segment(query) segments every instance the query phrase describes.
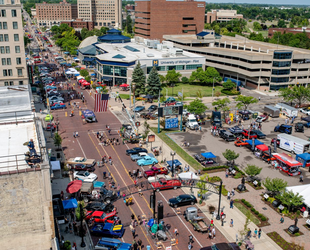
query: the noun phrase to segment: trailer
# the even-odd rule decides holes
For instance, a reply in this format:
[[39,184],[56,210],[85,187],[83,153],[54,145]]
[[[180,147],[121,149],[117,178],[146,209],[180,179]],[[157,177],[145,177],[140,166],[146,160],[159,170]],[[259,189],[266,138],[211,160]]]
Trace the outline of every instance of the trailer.
[[204,217],[202,217],[198,216],[198,211],[196,207],[190,207],[186,209],[185,214],[185,219],[192,224],[194,231],[202,232],[203,233],[207,233],[209,228],[208,224],[205,222]]
[[284,115],[288,117],[297,117],[298,115],[298,109],[297,109],[286,104],[280,103],[279,103],[275,105],[275,107],[280,109],[280,112]]
[[273,118],[279,117],[280,113],[280,109],[270,105],[266,105],[264,108],[264,112],[271,117],[275,117]]
[[310,141],[304,140],[300,138],[290,135],[283,133],[282,133],[278,135],[277,138],[279,141],[279,147],[287,151],[297,154],[301,154],[309,150]]

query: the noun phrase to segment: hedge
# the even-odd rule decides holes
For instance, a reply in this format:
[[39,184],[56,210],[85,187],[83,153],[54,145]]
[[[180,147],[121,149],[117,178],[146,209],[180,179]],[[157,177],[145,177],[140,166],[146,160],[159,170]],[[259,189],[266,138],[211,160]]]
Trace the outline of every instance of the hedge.
[[223,168],[227,169],[230,167],[226,166],[216,166],[212,167],[206,167],[201,170],[205,171],[217,169],[222,169]]
[[260,221],[267,221],[267,219],[264,215],[259,213],[253,206],[253,205],[244,199],[241,199],[241,202],[249,208],[250,208],[252,212],[256,215],[258,215],[256,216],[262,220]]
[[220,91],[224,94],[229,95],[239,95],[242,94],[238,91],[233,91],[225,89],[223,89]]

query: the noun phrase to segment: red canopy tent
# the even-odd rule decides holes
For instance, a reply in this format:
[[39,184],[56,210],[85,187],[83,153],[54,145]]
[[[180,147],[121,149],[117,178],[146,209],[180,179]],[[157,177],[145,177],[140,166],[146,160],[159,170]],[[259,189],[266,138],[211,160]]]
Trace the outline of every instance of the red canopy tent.
[[90,83],[85,81],[85,82],[80,83],[84,86],[89,86],[90,84]]
[[124,83],[125,84],[121,84],[120,87],[129,87],[129,85]]
[[261,152],[265,151],[269,150],[268,146],[264,144],[260,144],[262,145],[257,145],[256,148],[261,151],[263,151]]
[[82,185],[82,180],[73,180],[75,181],[71,181],[68,185],[66,189],[66,192],[69,193],[75,193],[79,191]]
[[288,166],[290,167],[294,167],[296,166],[301,167],[302,165],[303,164],[299,162],[287,154],[285,153],[274,153],[273,155],[277,160],[282,162]]

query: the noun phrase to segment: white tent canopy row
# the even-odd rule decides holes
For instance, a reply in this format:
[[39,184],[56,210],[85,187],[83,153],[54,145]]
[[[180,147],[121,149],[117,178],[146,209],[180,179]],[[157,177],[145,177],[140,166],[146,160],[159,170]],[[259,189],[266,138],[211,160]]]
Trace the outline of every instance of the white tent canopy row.
[[304,200],[304,204],[309,207],[310,207],[310,184],[306,185],[294,186],[288,187],[287,186],[286,191],[293,191],[294,194],[298,194],[297,193],[302,196],[303,196]]

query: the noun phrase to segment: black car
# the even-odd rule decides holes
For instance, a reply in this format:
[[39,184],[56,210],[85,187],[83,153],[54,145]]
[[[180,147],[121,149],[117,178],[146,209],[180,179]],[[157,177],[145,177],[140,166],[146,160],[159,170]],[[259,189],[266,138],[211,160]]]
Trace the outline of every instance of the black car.
[[148,109],[149,112],[152,112],[158,109],[158,106],[156,105],[151,105]]
[[99,202],[95,201],[97,202],[92,202],[88,203],[86,207],[85,207],[87,211],[104,211],[105,213],[109,213],[113,211],[114,207],[115,206],[111,203],[105,203]]
[[117,198],[117,194],[113,191],[105,189],[107,188],[101,187],[100,191],[101,197],[102,200],[107,203],[111,203],[111,202],[116,200]]
[[266,135],[259,130],[252,130],[253,133],[257,135],[257,138],[262,139],[266,138]]
[[143,148],[135,147],[136,148],[126,150],[126,155],[137,154],[141,152],[145,152],[146,153],[148,152],[147,149]]
[[292,126],[288,125],[287,125],[281,124],[283,125],[278,125],[274,128],[274,132],[277,132],[291,134],[292,132]]
[[201,163],[205,161],[207,159],[205,157],[199,154],[195,154],[194,157],[197,161]]
[[231,128],[229,128],[229,131],[233,134],[238,137],[242,135],[243,131],[244,130],[239,127],[239,126],[235,126]]
[[303,134],[304,130],[304,124],[300,122],[299,122],[295,124],[295,132],[302,132]]
[[95,167],[93,165],[81,164],[76,164],[72,166],[71,169],[73,169],[77,171],[86,171],[93,172],[95,171]]
[[221,138],[227,141],[235,141],[235,137],[236,138],[231,132],[224,130],[220,130],[220,133],[219,134]]
[[193,205],[198,202],[197,201],[196,197],[193,195],[186,194],[182,194],[174,198],[169,199],[168,204],[169,202],[169,205],[176,208],[177,207],[187,205]]

